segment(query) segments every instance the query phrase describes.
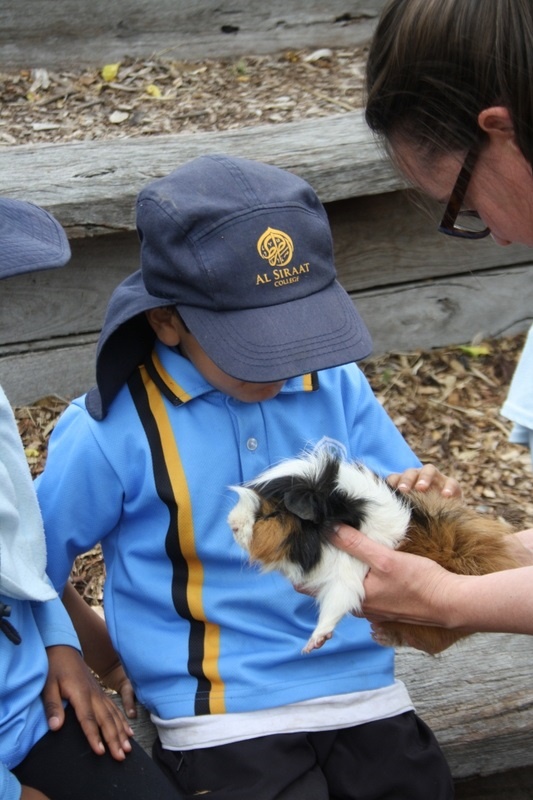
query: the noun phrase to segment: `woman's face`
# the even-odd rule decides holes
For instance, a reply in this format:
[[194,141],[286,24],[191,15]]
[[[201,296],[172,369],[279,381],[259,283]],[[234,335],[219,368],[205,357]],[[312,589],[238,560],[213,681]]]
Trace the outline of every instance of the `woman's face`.
[[[513,136],[499,136],[493,137],[489,135],[488,142],[481,151],[474,167],[464,200],[464,208],[477,211],[486,226],[490,228],[493,239],[501,246],[519,242],[533,247],[533,178],[531,166],[517,146]],[[440,157],[429,167],[420,156],[419,152],[411,145],[404,141],[398,141],[393,144],[395,162],[406,177],[426,194],[445,205],[448,201],[467,153],[447,154]]]

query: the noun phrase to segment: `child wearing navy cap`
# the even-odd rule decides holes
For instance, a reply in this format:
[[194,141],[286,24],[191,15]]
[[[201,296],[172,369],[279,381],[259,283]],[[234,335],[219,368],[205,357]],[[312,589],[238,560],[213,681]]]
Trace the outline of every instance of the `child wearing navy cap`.
[[[114,290],[97,350],[97,386],[66,409],[51,438],[47,465],[38,483],[54,583],[59,590],[67,580],[74,557],[101,541],[106,565],[105,610],[110,634],[140,701],[148,708],[159,733],[152,754],[187,799],[205,794],[214,800],[328,800],[332,798],[398,798],[443,800],[454,796],[450,772],[433,734],[415,714],[405,686],[394,679],[394,653],[373,642],[367,621],[353,617],[344,619],[327,645],[307,656],[300,651],[317,618],[313,599],[298,593],[280,573],[263,574],[248,564],[226,520],[235,498],[229,487],[255,477],[261,470],[312,447],[330,447],[382,474],[425,471],[383,409],[354,362],[370,354],[370,335],[350,298],[336,279],[331,234],[325,210],[311,187],[295,175],[266,164],[223,155],[201,156],[146,186],[136,205],[142,267]],[[455,484],[438,473],[434,482],[445,492],[455,491]]]
[[[180,797],[139,746],[130,744],[131,729],[111,700],[105,696],[82,661],[78,639],[66,610],[47,577],[45,539],[36,495],[12,410],[0,387],[0,797],[4,800],[66,800],[74,797],[78,800],[110,800],[121,797],[144,799],[150,796],[168,799]],[[66,265],[70,257],[70,248],[65,233],[59,224],[48,212],[30,203],[0,197],[0,278]]]

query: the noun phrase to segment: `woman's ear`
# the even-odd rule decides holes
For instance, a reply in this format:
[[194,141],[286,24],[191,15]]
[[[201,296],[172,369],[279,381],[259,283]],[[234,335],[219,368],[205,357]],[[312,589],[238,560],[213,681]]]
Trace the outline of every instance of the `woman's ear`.
[[151,309],[145,312],[148,322],[156,334],[157,338],[164,344],[172,347],[177,346],[180,342],[180,338],[179,319],[175,310],[173,307],[165,306]]
[[514,139],[514,129],[511,117],[507,108],[502,106],[494,106],[482,110],[478,116],[478,126],[488,135],[489,139]]

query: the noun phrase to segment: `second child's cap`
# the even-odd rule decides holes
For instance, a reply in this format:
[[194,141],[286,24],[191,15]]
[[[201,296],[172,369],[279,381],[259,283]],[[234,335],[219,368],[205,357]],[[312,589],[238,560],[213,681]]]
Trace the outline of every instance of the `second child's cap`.
[[21,274],[64,266],[70,260],[71,252],[67,236],[59,222],[46,210],[30,202],[8,198],[0,197],[0,279],[6,278]]
[[336,279],[331,233],[325,209],[309,184],[292,173],[264,163],[223,155],[209,155],[194,159],[162,178],[154,181],[140,192],[137,203],[137,225],[141,243],[141,269],[147,293],[176,307],[187,327],[217,366],[232,377],[248,382],[271,382],[365,358],[371,351],[371,336],[348,295]]

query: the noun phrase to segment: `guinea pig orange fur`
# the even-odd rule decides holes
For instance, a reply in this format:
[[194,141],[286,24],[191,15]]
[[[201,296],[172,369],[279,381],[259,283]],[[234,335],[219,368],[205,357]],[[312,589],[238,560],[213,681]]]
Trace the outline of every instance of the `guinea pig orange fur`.
[[[509,544],[508,535],[513,532],[511,525],[475,511],[456,498],[444,499],[436,490],[425,493],[411,492],[405,495],[411,507],[411,518],[404,538],[397,549],[432,559],[451,572],[467,575],[480,575],[521,566]],[[395,622],[380,623],[384,643],[399,646],[416,641],[418,648],[434,654],[440,652],[468,634],[429,626],[407,624]]]
[[[482,574],[521,566],[514,556],[507,537],[512,531],[508,525],[476,512],[457,499],[445,499],[437,492],[399,494],[384,481],[362,465],[344,461],[328,451],[318,451],[280,463],[244,486],[232,487],[240,497],[228,518],[236,540],[263,569],[280,571],[295,585],[315,596],[319,611],[317,624],[303,652],[320,647],[332,636],[335,626],[345,614],[361,609],[364,596],[363,580],[368,570],[366,565],[331,544],[330,537],[335,525],[344,522],[357,528],[373,539],[389,546],[427,557],[441,564],[445,569],[462,574]],[[417,647],[431,653],[440,652],[467,634],[435,627],[389,622],[380,625],[380,643],[398,646],[416,641]]]

